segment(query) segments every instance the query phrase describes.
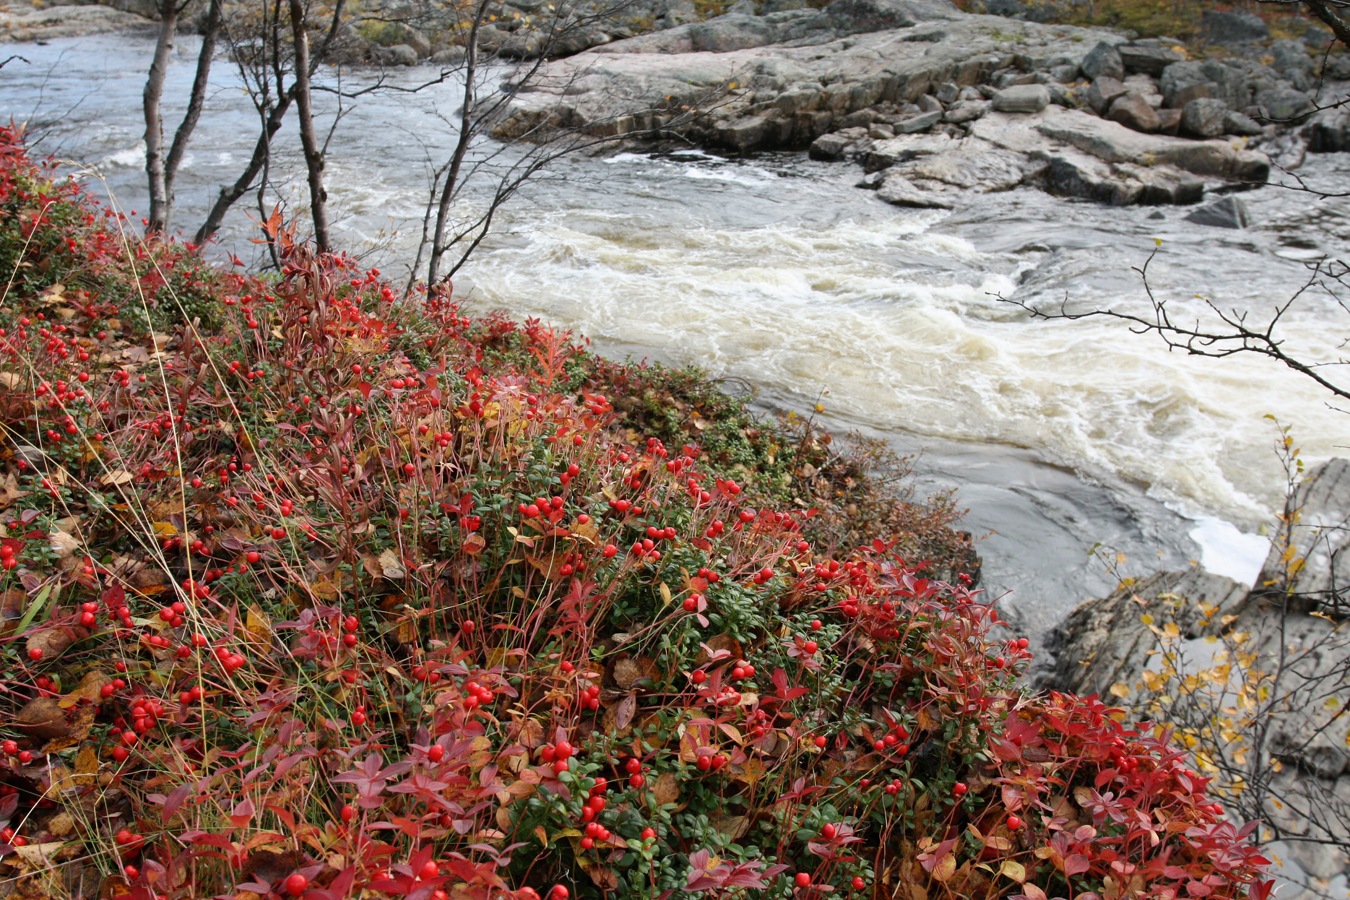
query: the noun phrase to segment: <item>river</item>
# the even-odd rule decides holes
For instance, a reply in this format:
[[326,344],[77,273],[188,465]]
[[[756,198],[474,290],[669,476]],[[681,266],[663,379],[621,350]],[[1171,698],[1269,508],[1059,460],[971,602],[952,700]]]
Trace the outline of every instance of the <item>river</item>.
[[[1129,575],[1196,561],[1216,571],[1251,579],[1266,549],[1258,533],[1282,503],[1284,476],[1273,448],[1277,432],[1267,413],[1289,426],[1310,463],[1333,455],[1350,437],[1350,422],[1311,381],[1261,359],[1193,359],[1107,320],[1036,322],[994,294],[1071,307],[1147,308],[1137,268],[1162,241],[1149,281],[1177,314],[1199,308],[1198,294],[1259,317],[1299,288],[1309,259],[1343,253],[1350,234],[1350,204],[1268,186],[1242,195],[1254,224],[1244,231],[1191,226],[1180,208],[1108,208],[1023,190],[973,197],[954,212],[900,210],[855,187],[861,170],[786,153],[732,159],[689,152],[565,158],[506,206],[497,231],[456,281],[472,309],[503,308],[585,333],[602,352],[701,366],[715,375],[753,384],[766,408],[808,410],[820,402],[826,425],[882,437],[904,452],[920,454],[915,470],[923,487],[956,487],[985,561],[985,585],[1033,636],[1042,637],[1076,601],[1115,584],[1090,549],[1099,545],[1124,554]],[[145,203],[140,95],[151,46],[146,38],[96,36],[7,47],[21,58],[0,71],[0,112],[28,122],[40,150],[90,166],[90,182],[130,210]],[[427,189],[427,160],[441,160],[452,144],[457,88],[450,83],[416,94],[385,94],[348,103],[327,160],[337,243],[396,272],[412,257]],[[236,72],[220,61],[207,110],[179,179],[176,222],[195,227],[219,184],[234,178],[251,149],[256,119]],[[1287,315],[1286,334],[1298,352],[1329,354],[1344,339],[1344,310],[1324,296],[1308,295]],[[192,75],[192,39],[183,39],[169,74],[166,107],[182,102]],[[1312,156],[1300,174],[1322,184],[1350,183],[1350,159]],[[303,180],[294,154],[278,161],[282,201],[301,209]],[[247,256],[250,222],[239,208],[222,235],[223,247]],[[392,78],[405,86],[425,78],[427,70],[400,70]]]

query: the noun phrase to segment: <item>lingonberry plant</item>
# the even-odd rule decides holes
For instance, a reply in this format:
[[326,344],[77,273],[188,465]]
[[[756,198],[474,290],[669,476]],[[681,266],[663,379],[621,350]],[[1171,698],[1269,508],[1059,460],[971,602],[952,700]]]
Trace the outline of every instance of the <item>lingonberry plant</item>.
[[[341,256],[316,255],[276,218],[266,224],[284,268],[269,279],[213,268],[174,242],[136,242],[69,183],[28,161],[13,129],[0,132],[0,254],[7,282],[0,328],[0,600],[0,887],[19,896],[509,898],[755,896],[760,897],[1264,897],[1263,861],[1173,746],[1132,728],[1096,699],[1024,693],[1016,680],[1030,655],[962,571],[945,576],[911,556],[922,511],[874,517],[875,537],[859,545],[820,543],[814,514],[753,483],[770,465],[635,430],[613,385],[656,385],[660,373],[599,362],[565,334],[536,323],[466,316],[446,293],[401,300],[375,272]],[[809,464],[808,431],[792,465]]]

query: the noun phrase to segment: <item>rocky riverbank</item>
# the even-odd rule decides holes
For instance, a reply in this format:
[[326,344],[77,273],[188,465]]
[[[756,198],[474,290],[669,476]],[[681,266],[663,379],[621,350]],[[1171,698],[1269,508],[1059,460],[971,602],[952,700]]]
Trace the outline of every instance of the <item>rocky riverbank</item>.
[[[967,195],[1034,185],[1051,193],[1117,205],[1198,203],[1210,189],[1264,183],[1273,157],[1284,167],[1298,166],[1303,153],[1350,148],[1350,111],[1325,106],[1350,91],[1350,56],[1315,57],[1309,50],[1322,36],[1313,29],[1307,41],[1262,39],[1260,19],[1225,13],[1206,18],[1206,33],[1227,55],[1205,59],[1170,38],[1130,41],[1114,32],[962,12],[944,0],[837,0],[822,8],[805,7],[804,0],[780,0],[702,20],[693,2],[653,0],[617,11],[578,9],[571,19],[542,26],[530,18],[550,13],[526,0],[514,0],[483,30],[482,46],[507,58],[534,56],[544,35],[555,34],[554,51],[569,54],[523,80],[494,134],[506,140],[534,134],[546,123],[603,137],[689,143],[738,153],[805,148],[817,159],[855,161],[865,170],[861,186],[875,189],[882,200],[902,206],[950,208]],[[428,17],[349,24],[342,60],[397,66],[427,60],[452,63],[459,51]],[[119,0],[119,8],[68,6],[5,12],[0,27],[14,41],[144,26],[150,5],[141,0]],[[1245,220],[1241,203],[1231,200],[1197,214],[1203,223],[1240,228]]]
[[1350,460],[1336,459],[1314,469],[1295,494],[1288,537],[1277,540],[1254,586],[1199,570],[1163,572],[1124,585],[1112,595],[1080,604],[1057,631],[1057,666],[1042,686],[1110,697],[1140,718],[1173,724],[1218,785],[1234,818],[1262,820],[1263,840],[1282,859],[1284,876],[1294,888],[1279,892],[1282,899],[1344,897],[1350,882],[1350,720],[1345,704],[1350,694],[1350,587],[1342,557],[1350,555]]
[[[837,0],[824,9],[787,9],[756,15],[735,13],[599,46],[549,65],[543,77],[525,82],[496,134],[506,139],[531,132],[544,122],[604,135],[675,139],[735,152],[808,148],[816,159],[856,159],[868,173],[863,183],[892,204],[921,207],[952,207],[964,191],[990,192],[1031,184],[1054,193],[1119,205],[1199,202],[1209,187],[1265,182],[1272,152],[1296,166],[1304,149],[1337,150],[1347,146],[1345,113],[1318,110],[1317,79],[1323,96],[1342,96],[1350,65],[1334,56],[1321,72],[1301,42],[1277,41],[1267,62],[1241,58],[1198,60],[1173,40],[1130,41],[1112,32],[967,14],[939,0]],[[1240,207],[1228,203],[1228,211],[1209,215],[1213,224],[1240,225]]]

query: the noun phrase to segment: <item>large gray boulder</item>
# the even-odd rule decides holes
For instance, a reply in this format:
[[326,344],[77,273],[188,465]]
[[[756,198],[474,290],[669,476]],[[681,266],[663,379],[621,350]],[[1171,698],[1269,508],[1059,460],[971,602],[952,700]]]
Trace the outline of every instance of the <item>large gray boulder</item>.
[[883,179],[877,192],[879,198],[888,203],[903,207],[927,209],[950,209],[953,201],[939,193],[921,188],[901,174],[888,174]]
[[1008,87],[997,92],[992,99],[993,110],[1006,113],[1019,113],[1024,114],[1041,112],[1050,104],[1050,90],[1043,84],[1028,84]]
[[1223,140],[1193,141],[1159,135],[1144,135],[1080,111],[1064,110],[1044,117],[1035,127],[1044,136],[1066,143],[1109,163],[1130,163],[1138,165],[1167,164],[1199,176],[1239,181],[1265,181],[1269,174],[1270,161],[1263,153],[1240,149]]
[[1181,53],[1169,46],[1165,46],[1155,43],[1141,43],[1122,44],[1117,47],[1127,74],[1145,74],[1156,78],[1160,76],[1168,65],[1185,59]]
[[1250,103],[1253,91],[1246,74],[1241,69],[1216,60],[1208,60],[1203,62],[1185,61],[1173,63],[1166,67],[1159,79],[1159,85],[1166,107],[1183,108],[1190,100],[1207,97],[1222,99],[1232,108],[1242,108]]
[[1211,98],[1200,98],[1189,101],[1183,108],[1180,123],[1180,132],[1193,137],[1202,138],[1214,138],[1225,133],[1226,116],[1229,111],[1227,106],[1222,100]]
[[1125,78],[1125,68],[1119,52],[1113,44],[1106,42],[1099,42],[1084,58],[1080,66],[1080,70],[1087,79],[1092,80],[1105,76],[1121,81]]
[[1259,92],[1256,97],[1256,105],[1260,111],[1260,117],[1268,121],[1287,124],[1294,123],[1315,111],[1316,107],[1311,98],[1303,92],[1284,85],[1276,85]]

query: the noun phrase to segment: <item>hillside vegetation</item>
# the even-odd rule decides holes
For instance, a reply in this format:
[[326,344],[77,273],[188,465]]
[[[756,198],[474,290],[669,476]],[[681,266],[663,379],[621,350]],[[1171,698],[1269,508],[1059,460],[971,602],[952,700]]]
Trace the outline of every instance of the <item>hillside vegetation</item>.
[[0,896],[170,898],[902,897],[1155,898],[1266,896],[1262,859],[1216,804],[1177,748],[1093,698],[1026,693],[1016,682],[1029,654],[975,587],[968,542],[951,528],[951,501],[925,505],[891,491],[865,452],[844,453],[805,422],[760,422],[689,374],[606,362],[542,323],[465,315],[446,294],[402,298],[375,272],[341,256],[316,256],[277,219],[266,224],[283,267],[262,277],[214,266],[175,242],[144,243],[71,181],[27,158],[20,133],[0,131],[0,428]]

